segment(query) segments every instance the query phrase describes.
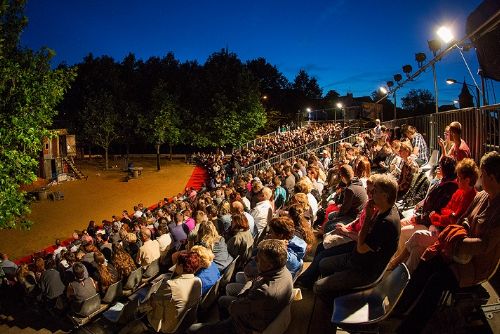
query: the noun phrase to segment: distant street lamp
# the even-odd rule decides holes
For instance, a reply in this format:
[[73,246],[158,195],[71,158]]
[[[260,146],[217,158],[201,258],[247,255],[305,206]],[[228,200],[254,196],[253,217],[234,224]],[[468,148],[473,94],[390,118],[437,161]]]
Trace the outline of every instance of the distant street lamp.
[[448,78],[446,81],[446,83],[450,85],[453,84],[464,84],[468,86],[468,87],[472,87],[474,88],[476,92],[475,96],[476,100],[476,107],[479,108],[480,108],[480,94],[479,89],[477,86],[469,84],[464,81],[465,82],[458,82],[457,80]]
[[[344,124],[345,124],[345,109],[343,108],[343,104],[339,102],[336,103],[337,108],[341,110]],[[336,111],[335,113],[335,123],[336,121]]]
[[[396,101],[396,90],[392,91],[394,102],[393,119],[396,119],[396,112],[397,108]],[[379,89],[380,92],[385,95],[385,98],[387,98],[391,93],[386,87],[382,86]],[[390,87],[394,86],[392,81],[388,81],[387,84]]]
[[307,107],[309,108],[306,108],[306,110],[308,114],[308,119],[311,120],[312,116],[312,112],[311,108]]

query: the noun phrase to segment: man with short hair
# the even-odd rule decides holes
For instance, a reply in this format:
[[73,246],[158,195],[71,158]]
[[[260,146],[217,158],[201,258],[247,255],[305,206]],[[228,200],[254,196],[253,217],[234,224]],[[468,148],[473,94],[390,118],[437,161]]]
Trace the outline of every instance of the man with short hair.
[[426,164],[428,160],[428,148],[424,138],[416,129],[414,126],[408,126],[405,133],[407,137],[411,142],[413,149],[412,155],[416,157],[415,162],[420,166]]
[[219,299],[219,305],[223,314],[226,309],[230,317],[213,324],[195,324],[189,329],[189,333],[227,333],[231,334],[242,333],[263,332],[269,325],[290,302],[292,295],[292,276],[285,266],[287,262],[287,247],[283,241],[275,239],[268,239],[263,241],[258,245],[257,258],[257,267],[259,274],[255,280],[248,281],[237,297],[224,296]]
[[143,243],[143,244],[139,249],[137,256],[137,263],[141,265],[145,269],[154,261],[160,258],[160,247],[158,242],[154,242],[151,238],[151,231],[147,228],[143,227],[140,231],[140,237]]
[[53,255],[53,259],[55,260],[60,258],[60,255],[61,251],[66,250],[66,247],[62,246],[60,239],[56,239],[55,244],[56,249],[54,250]]
[[372,130],[373,136],[375,140],[378,140],[382,135],[381,123],[380,119],[376,119],[375,122],[375,126]]
[[[367,207],[377,208],[378,212],[372,219],[366,219],[359,233],[356,247],[353,252],[326,258],[319,263],[319,268],[324,278],[317,281],[314,286],[314,293],[331,303],[331,298],[335,298],[339,292],[370,284],[376,281],[384,271],[391,258],[397,249],[400,232],[400,220],[397,208],[394,204],[396,199],[398,186],[396,180],[390,175],[379,174],[374,177],[374,184],[372,198],[369,202],[374,202]],[[367,212],[365,217],[370,217],[371,213]]]
[[259,235],[266,226],[268,222],[272,219],[272,214],[273,214],[271,205],[270,201],[269,201],[272,195],[272,190],[267,187],[263,187],[261,191],[257,195],[257,203],[255,207],[251,210],[251,214],[254,219]]

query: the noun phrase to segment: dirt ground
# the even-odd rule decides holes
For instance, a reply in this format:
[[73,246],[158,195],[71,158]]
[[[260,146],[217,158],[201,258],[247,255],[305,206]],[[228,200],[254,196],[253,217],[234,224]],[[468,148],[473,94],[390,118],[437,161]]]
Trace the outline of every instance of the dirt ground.
[[49,188],[49,192],[60,191],[64,192],[64,200],[54,201],[49,199],[32,203],[32,212],[29,218],[35,223],[30,230],[13,229],[9,230],[0,230],[0,252],[6,252],[11,259],[16,259],[33,253],[53,244],[56,238],[65,239],[70,237],[75,230],[81,230],[87,227],[89,220],[93,220],[99,223],[104,219],[110,219],[113,214],[121,215],[122,210],[127,209],[130,213],[136,203],[142,203],[146,206],[156,203],[166,197],[170,197],[182,192],[191,175],[194,166],[177,160],[169,161],[163,159],[161,171],[156,171],[156,160],[151,158],[134,158],[134,167],[144,167],[142,174],[138,179],[132,179],[126,182],[126,173],[121,170],[123,163],[112,162],[113,169],[105,171],[103,161],[98,159],[76,161],[76,165],[89,179],[63,182]]

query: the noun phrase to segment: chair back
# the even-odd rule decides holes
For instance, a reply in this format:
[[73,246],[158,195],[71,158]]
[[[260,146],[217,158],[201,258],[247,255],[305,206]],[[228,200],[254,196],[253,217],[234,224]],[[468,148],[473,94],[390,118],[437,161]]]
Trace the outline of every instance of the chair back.
[[114,302],[117,298],[121,297],[123,291],[122,288],[122,283],[123,282],[119,281],[110,285],[107,290],[102,300],[103,303],[108,304]]
[[125,285],[123,286],[123,290],[132,290],[138,286],[141,281],[142,275],[142,268],[140,267],[131,272],[126,281]]
[[335,298],[332,318],[332,322],[341,327],[349,331],[361,331],[379,323],[388,317],[402,294],[410,278],[409,272],[405,264],[401,264],[372,289],[357,292]]
[[208,291],[202,298],[202,299],[200,303],[200,311],[203,312],[207,311],[214,303],[217,300],[219,292],[219,288],[222,277],[220,277],[217,281]]
[[386,312],[393,307],[400,297],[403,291],[408,283],[410,278],[410,274],[408,269],[404,263],[399,265],[388,275],[373,289],[375,294],[388,299],[389,305],[385,304]]
[[150,278],[155,276],[159,273],[160,269],[159,264],[159,259],[158,259],[154,261],[146,268],[146,269],[143,275],[143,278]]
[[431,156],[428,162],[428,165],[430,165],[430,167],[433,167],[437,165],[439,160],[439,150],[433,150],[431,154]]
[[148,290],[148,291],[144,297],[139,300],[140,303],[143,303],[150,299],[151,296],[157,292],[161,285],[163,281],[164,280],[156,280],[150,287]]
[[198,303],[197,303],[188,309],[181,315],[179,319],[176,327],[170,332],[168,333],[173,334],[184,334],[191,325],[196,322],[197,318],[197,315]]
[[86,299],[81,305],[79,309],[74,312],[76,315],[84,317],[88,317],[89,316],[100,309],[101,301],[100,296],[99,294],[95,294],[95,295]]
[[231,280],[235,270],[236,264],[239,258],[239,256],[237,256],[227,267],[224,272],[220,280],[221,281],[220,283],[221,287],[225,287]]

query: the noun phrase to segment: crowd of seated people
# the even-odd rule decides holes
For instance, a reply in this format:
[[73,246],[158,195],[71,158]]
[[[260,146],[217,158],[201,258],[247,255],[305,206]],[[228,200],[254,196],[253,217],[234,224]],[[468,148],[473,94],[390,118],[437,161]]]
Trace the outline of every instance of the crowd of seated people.
[[224,154],[223,150],[219,149],[214,153],[195,153],[192,157],[193,161],[202,166],[207,170],[210,179],[208,186],[213,189],[221,186],[236,174],[238,169],[266,160],[274,156],[291,150],[313,142],[320,146],[341,138],[343,133],[343,129],[340,123],[329,123],[327,124],[315,124],[288,131],[281,132],[274,136],[261,137],[254,145],[233,151],[230,158]]
[[[383,128],[359,136],[353,144],[343,142],[335,153],[324,149],[318,156],[313,152],[303,159],[295,157],[260,171],[255,175],[246,174],[230,178],[221,178],[220,183],[198,191],[190,189],[152,211],[138,205],[131,216],[124,210],[121,218],[115,217],[98,229],[93,222],[64,249],[58,246],[57,254],[48,259],[37,259],[33,266],[20,266],[17,270],[17,283],[27,295],[42,295],[46,302],[56,304],[59,296],[64,295],[66,300],[76,297],[75,290],[81,290],[82,294],[103,293],[112,282],[123,279],[138,266],[145,268],[157,259],[167,268],[175,263],[178,276],[191,275],[186,283],[196,287],[194,295],[172,293],[181,284],[173,282],[176,278],[163,281],[161,292],[179,300],[175,306],[163,305],[156,299],[151,300],[148,315],[140,325],[159,330],[159,318],[178,315],[213,286],[234,259],[239,258],[235,281],[226,287],[227,296],[219,301],[219,306],[226,310],[216,328],[227,328],[229,332],[262,331],[274,319],[268,315],[279,311],[276,306],[270,314],[243,314],[242,310],[266,304],[262,289],[271,294],[279,293],[280,307],[289,299],[292,279],[297,279],[296,286],[313,289],[314,293],[331,304],[332,299],[357,287],[373,284],[388,270],[405,261],[415,273],[418,284],[409,291],[419,290],[435,271],[443,281],[424,298],[434,303],[436,293],[448,287],[473,285],[487,278],[496,268],[500,254],[498,209],[499,153],[493,152],[484,156],[478,169],[460,135],[462,127],[454,121],[449,127],[451,146],[443,142],[443,150],[448,150],[440,160],[429,190],[425,189],[414,213],[402,220],[396,202],[402,193],[411,192],[420,166],[428,161],[428,150],[419,133],[412,127],[389,129]],[[223,153],[219,152],[203,162],[207,168],[226,170]],[[308,252],[314,258],[308,269],[301,273],[301,264]],[[447,244],[456,226],[460,226],[461,238],[453,239],[453,247]],[[477,178],[481,180],[483,191],[475,194],[474,185]],[[404,310],[413,295],[403,298],[400,309]],[[204,332],[213,327],[200,325],[192,331]],[[3,265],[7,271],[13,266],[4,255]],[[177,321],[169,318],[162,321],[170,328]],[[321,241],[312,255],[316,242],[314,233]],[[283,286],[283,293],[276,291],[272,286]],[[181,304],[176,313],[171,310]]]

